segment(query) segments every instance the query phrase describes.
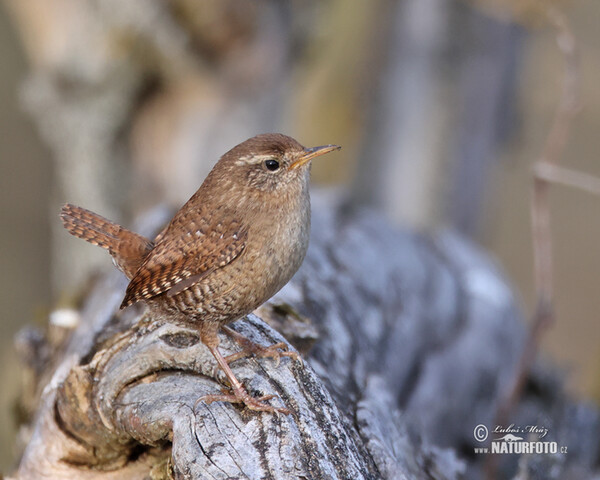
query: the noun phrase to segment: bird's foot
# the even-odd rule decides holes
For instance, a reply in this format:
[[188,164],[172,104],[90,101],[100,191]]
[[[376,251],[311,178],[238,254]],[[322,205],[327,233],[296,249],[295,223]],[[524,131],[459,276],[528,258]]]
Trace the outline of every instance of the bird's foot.
[[296,361],[302,362],[302,360],[298,353],[292,351],[288,351],[288,345],[282,342],[265,347],[248,340],[249,345],[243,346],[243,350],[227,356],[226,355],[225,360],[230,363],[241,358],[244,358],[253,355],[264,358],[273,358],[276,362],[276,366],[279,366],[281,357],[289,357]]
[[272,358],[276,360],[276,366],[279,366],[281,357],[289,357],[296,361],[298,361],[302,364],[302,359],[298,353],[293,351],[289,351],[287,343],[281,342],[266,347],[256,343],[239,333],[228,327],[223,327],[223,331],[241,346],[242,350],[233,354],[226,356],[225,360],[228,364],[236,360],[253,355],[265,358]]
[[272,413],[281,413],[287,415],[291,414],[290,410],[284,407],[275,407],[263,402],[276,397],[276,395],[266,395],[258,397],[253,397],[243,388],[230,390],[228,391],[224,390],[222,394],[211,394],[203,396],[195,403],[197,404],[202,401],[208,404],[215,402],[242,403],[250,410],[257,411],[262,411]]

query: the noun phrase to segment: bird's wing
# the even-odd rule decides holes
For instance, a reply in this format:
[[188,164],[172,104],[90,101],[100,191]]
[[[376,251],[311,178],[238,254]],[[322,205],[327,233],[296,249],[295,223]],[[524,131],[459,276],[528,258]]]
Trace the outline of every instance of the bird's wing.
[[140,300],[152,298],[163,293],[172,296],[191,287],[209,273],[230,263],[240,256],[246,246],[247,232],[240,222],[233,220],[225,222],[215,222],[201,226],[191,224],[184,230],[178,228],[176,232],[165,230],[154,248],[129,283],[121,308],[128,306]]

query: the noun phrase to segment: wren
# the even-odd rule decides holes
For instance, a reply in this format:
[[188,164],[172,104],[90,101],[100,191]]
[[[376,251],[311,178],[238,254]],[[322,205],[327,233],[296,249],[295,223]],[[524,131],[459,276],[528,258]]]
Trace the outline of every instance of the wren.
[[[228,363],[251,354],[278,359],[283,355],[298,360],[297,353],[288,351],[284,342],[263,348],[225,325],[250,313],[270,298],[286,284],[301,265],[308,247],[310,224],[309,176],[311,159],[341,148],[335,145],[306,148],[289,136],[271,133],[255,136],[236,146],[221,157],[195,194],[181,208],[165,228],[152,241],[83,208],[67,204],[62,208],[61,215],[64,226],[71,234],[108,250],[117,266],[130,280],[120,308],[124,308],[138,302],[144,302],[151,308],[169,316],[174,321],[195,328],[225,374],[232,389],[216,395],[207,395],[199,399],[208,403],[219,401],[244,404],[249,410],[290,413],[286,408],[274,407],[265,402],[274,396],[253,397],[235,376]],[[242,346],[242,351],[225,357],[220,353],[218,333],[220,328]]]

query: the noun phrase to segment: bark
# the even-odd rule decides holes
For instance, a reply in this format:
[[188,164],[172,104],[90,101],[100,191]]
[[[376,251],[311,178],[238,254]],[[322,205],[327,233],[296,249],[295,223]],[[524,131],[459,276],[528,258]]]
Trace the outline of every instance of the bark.
[[[37,365],[39,384],[44,384],[42,362],[52,373],[43,390],[30,437],[15,478],[179,478],[366,479],[425,478],[448,479],[480,476],[481,459],[468,457],[474,445],[473,426],[491,424],[497,403],[518,357],[524,331],[511,291],[491,261],[471,245],[447,231],[426,236],[396,231],[371,211],[348,212],[343,208],[330,209],[322,199],[316,201],[311,246],[300,272],[271,302],[233,325],[236,330],[264,345],[286,340],[269,325],[276,326],[304,356],[304,366],[284,358],[278,367],[271,359],[242,359],[233,364],[235,372],[255,395],[273,394],[294,412],[290,416],[253,413],[223,402],[207,405],[197,400],[203,395],[218,392],[223,380],[197,333],[135,309],[117,312],[126,281],[117,271],[104,275],[84,302],[77,327],[54,353],[41,360],[30,353],[29,365]],[[551,467],[567,473],[573,464],[590,470],[597,461],[598,414],[594,409],[569,402],[556,378],[542,369],[530,380],[539,390],[525,399],[518,413],[519,420],[534,422],[544,414],[553,436],[587,433],[569,445],[577,451],[558,465],[551,457],[540,467],[521,459],[521,469],[542,472]],[[149,222],[155,229],[168,217],[156,213]],[[237,348],[225,337],[221,338],[224,352],[233,352]],[[21,336],[20,351],[32,342]],[[50,357],[58,359],[48,368]]]

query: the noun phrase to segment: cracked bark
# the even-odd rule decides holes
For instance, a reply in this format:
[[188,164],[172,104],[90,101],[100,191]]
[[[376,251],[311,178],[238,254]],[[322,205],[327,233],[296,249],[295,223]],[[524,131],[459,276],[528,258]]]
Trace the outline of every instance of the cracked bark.
[[[425,236],[396,231],[372,212],[330,208],[317,197],[310,250],[300,272],[272,301],[250,316],[233,324],[234,329],[265,345],[286,340],[268,324],[275,326],[304,354],[305,367],[284,358],[278,368],[271,359],[240,359],[232,366],[253,394],[274,394],[294,412],[290,416],[253,413],[229,404],[197,402],[202,395],[217,392],[223,381],[213,359],[194,331],[176,326],[135,308],[117,312],[126,281],[117,271],[104,275],[85,300],[77,327],[54,353],[55,359],[46,382],[16,478],[78,478],[89,479],[156,478],[214,479],[237,478],[371,479],[420,478],[449,479],[479,475],[479,460],[467,457],[473,446],[473,425],[491,424],[497,401],[514,368],[524,331],[511,291],[488,257],[447,231]],[[521,413],[529,422],[542,412],[568,431],[582,426],[599,431],[596,411],[580,407],[579,422],[571,425],[563,421],[573,405],[564,399],[560,382],[537,398],[529,398]],[[592,466],[597,458],[591,441],[578,457]],[[221,337],[224,354],[237,351],[227,336]],[[148,222],[156,229],[165,218],[157,215]],[[20,350],[27,351],[24,333]]]

